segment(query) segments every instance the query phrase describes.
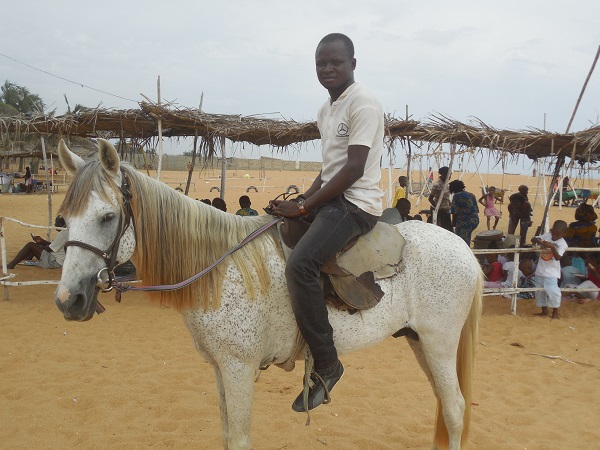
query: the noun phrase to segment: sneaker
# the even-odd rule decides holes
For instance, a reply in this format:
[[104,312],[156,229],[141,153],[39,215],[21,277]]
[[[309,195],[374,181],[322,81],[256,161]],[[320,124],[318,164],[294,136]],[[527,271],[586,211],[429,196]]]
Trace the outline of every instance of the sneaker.
[[[325,403],[325,404],[330,402],[330,398],[329,394],[335,385],[342,377],[344,370],[342,363],[338,361],[338,365],[332,372],[326,376],[321,376],[314,371],[311,375],[311,379],[314,384],[309,390],[308,395],[308,410],[312,410]],[[305,412],[306,410],[304,404],[304,391],[302,391],[295,400],[292,405],[292,409],[297,412]]]

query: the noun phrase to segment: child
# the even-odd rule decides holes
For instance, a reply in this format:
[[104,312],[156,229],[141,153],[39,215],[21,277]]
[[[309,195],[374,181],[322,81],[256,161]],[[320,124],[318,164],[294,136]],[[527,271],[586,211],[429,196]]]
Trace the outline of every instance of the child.
[[517,286],[519,280],[522,275],[521,271],[515,266],[514,261],[514,253],[512,254],[507,254],[507,261],[502,263],[503,278],[502,287],[505,288],[512,288],[515,277],[517,281]]
[[501,214],[495,207],[495,186],[490,186],[487,191],[487,194],[483,195],[478,201],[484,206],[484,214],[487,219],[487,229],[490,230],[491,217],[495,218],[493,229],[495,230],[499,221]]
[[[598,254],[589,254],[587,262],[587,279],[581,283],[573,284],[567,284],[565,287],[581,289],[587,289],[600,288],[600,269],[598,265],[600,261]],[[575,292],[571,295],[579,299],[579,304],[584,304],[592,300],[598,300],[600,292],[596,291],[592,291],[590,292],[582,292],[584,293]]]
[[553,307],[552,319],[559,319],[559,311],[561,299],[561,293],[558,283],[561,273],[560,260],[568,246],[563,236],[567,228],[566,222],[558,219],[554,223],[549,233],[532,238],[532,243],[540,245],[543,249],[541,253],[535,274],[536,287],[543,287],[544,291],[536,291],[535,296],[537,306],[541,307],[541,312],[536,314],[538,316],[548,316],[548,307]]
[[[518,287],[521,288],[532,288],[536,287],[535,282],[535,267],[531,259],[525,259],[520,262],[519,267],[520,270],[523,275],[519,280]],[[535,298],[535,292],[519,292],[517,295],[518,298],[529,299]]]
[[486,281],[484,283],[484,288],[498,288],[502,287],[502,280],[503,274],[502,269],[502,265],[497,259],[498,254],[486,254],[486,258],[487,264],[482,268],[483,272],[486,277]]
[[250,199],[247,195],[244,195],[240,196],[239,201],[240,208],[236,213],[236,215],[245,216],[257,216],[258,212],[255,210],[251,208],[251,203]]

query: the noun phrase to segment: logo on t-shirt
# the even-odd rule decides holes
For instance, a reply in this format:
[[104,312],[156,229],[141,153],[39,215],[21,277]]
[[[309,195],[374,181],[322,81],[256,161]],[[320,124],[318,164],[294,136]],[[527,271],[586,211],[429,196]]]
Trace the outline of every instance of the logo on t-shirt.
[[344,137],[348,136],[349,131],[349,127],[345,123],[341,123],[338,125],[337,132],[337,136],[335,137]]
[[554,257],[554,256],[551,250],[547,249],[543,251],[542,251],[540,255],[541,258],[545,261],[549,261],[553,259]]

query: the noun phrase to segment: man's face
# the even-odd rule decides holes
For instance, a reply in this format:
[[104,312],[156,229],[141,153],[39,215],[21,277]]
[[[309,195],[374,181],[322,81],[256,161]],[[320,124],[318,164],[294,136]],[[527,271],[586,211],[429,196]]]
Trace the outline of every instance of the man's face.
[[401,216],[404,217],[408,216],[410,214],[410,210],[411,208],[410,204],[402,204],[398,206],[398,211],[399,211]]
[[407,178],[402,176],[403,177],[399,177],[399,185],[402,187],[406,187],[407,185]]
[[555,241],[560,239],[565,236],[564,235],[566,230],[564,227],[560,227],[555,225],[554,224],[550,231],[551,233],[552,239]]
[[316,70],[318,79],[322,86],[331,91],[336,91],[341,90],[340,94],[351,84],[354,82],[354,70],[356,66],[356,58],[350,58],[347,48],[341,40],[321,44],[317,47],[315,59],[316,63]]

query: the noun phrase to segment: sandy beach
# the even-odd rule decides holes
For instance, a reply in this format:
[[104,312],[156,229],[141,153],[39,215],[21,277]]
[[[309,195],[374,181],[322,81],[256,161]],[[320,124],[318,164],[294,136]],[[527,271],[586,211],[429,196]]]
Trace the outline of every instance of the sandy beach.
[[[139,293],[127,293],[119,305],[109,293],[99,297],[107,311],[86,323],[66,322],[54,304],[52,285],[9,288],[9,301],[0,301],[0,443],[1,449],[102,448],[121,449],[144,448],[221,448],[220,425],[216,391],[211,367],[198,355],[178,313],[152,305]],[[485,297],[475,367],[470,444],[472,449],[590,449],[599,447],[600,389],[599,301],[581,305],[573,301],[563,301],[561,321],[535,317],[535,300],[519,300],[517,316],[510,315],[510,301],[501,297]],[[435,398],[405,339],[389,339],[371,349],[343,357],[347,373],[333,394],[333,402],[316,410],[308,427],[304,423],[307,416],[293,412],[290,406],[300,388],[304,369],[300,363],[291,374],[275,367],[263,372],[256,383],[252,432],[254,449],[430,449],[434,424]],[[258,180],[258,173],[239,171],[228,173],[225,199],[231,213],[238,209],[237,199],[251,186],[258,188],[248,193],[258,211],[289,185],[308,188],[316,173],[292,172],[267,172],[267,181]],[[0,194],[0,215],[39,225],[48,223],[46,194]],[[42,232],[4,222],[8,259],[30,240],[29,233],[46,235]],[[528,184],[533,195],[538,181],[525,175],[483,175],[484,183],[515,191],[519,184]],[[195,172],[190,196],[198,199],[218,196],[212,187],[221,185],[215,174]],[[18,265],[14,281],[60,279],[60,271]],[[551,207],[550,219],[572,221],[575,209]],[[480,175],[467,173],[463,178],[468,190],[480,197]],[[177,182],[186,178],[184,172],[163,172],[163,181]],[[427,198],[412,197],[413,213],[428,207]],[[66,193],[64,186],[52,198],[54,215]],[[498,229],[507,230],[508,214],[505,204]],[[539,224],[543,209],[539,200],[535,208],[534,227]],[[596,187],[597,180],[577,180],[577,187]],[[487,228],[481,207],[479,232]],[[387,183],[386,170],[382,178]]]

